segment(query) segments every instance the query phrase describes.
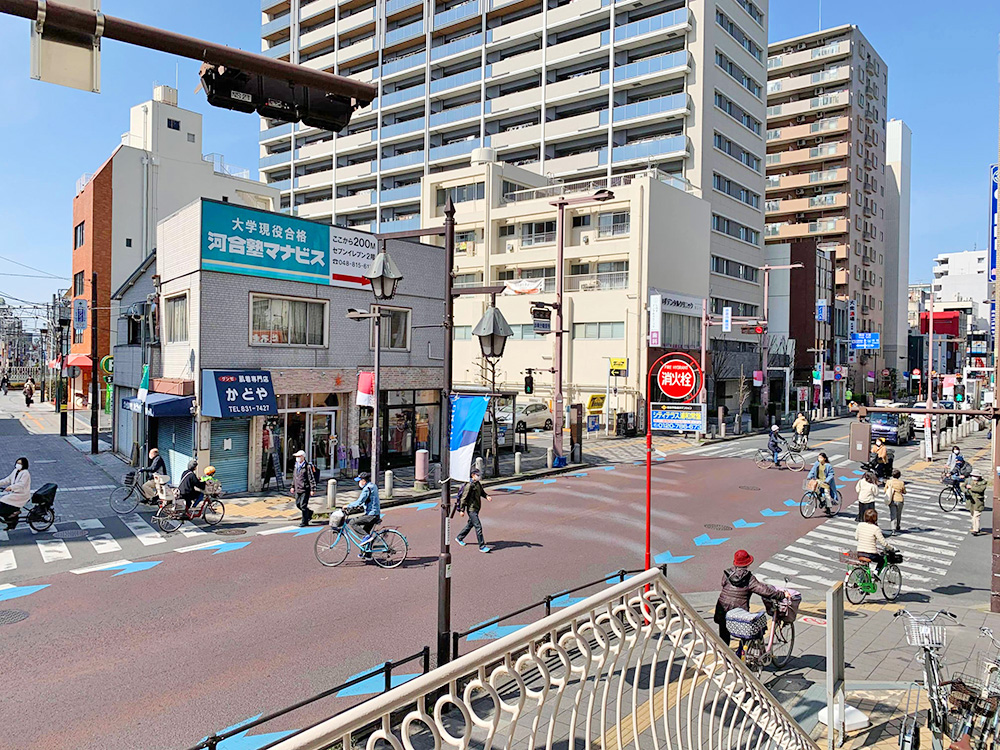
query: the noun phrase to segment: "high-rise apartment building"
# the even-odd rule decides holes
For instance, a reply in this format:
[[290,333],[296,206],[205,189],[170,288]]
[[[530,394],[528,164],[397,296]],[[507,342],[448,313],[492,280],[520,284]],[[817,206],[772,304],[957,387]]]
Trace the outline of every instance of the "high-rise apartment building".
[[[886,169],[886,102],[888,71],[885,63],[856,26],[842,26],[778,42],[769,46],[767,96],[767,135],[766,242],[781,242],[800,237],[812,237],[834,258],[834,282],[836,298],[855,303],[857,331],[884,331],[886,264],[886,211],[887,185],[891,178]],[[847,364],[866,365],[868,357],[864,353],[850,353]],[[855,371],[855,391],[871,390]]]
[[907,369],[908,331],[908,302],[910,199],[910,163],[911,131],[902,120],[893,119],[887,124],[886,154],[887,164],[886,237],[884,345],[885,366],[895,373],[896,386],[905,385],[905,373]]
[[711,203],[711,256],[702,259],[714,311],[731,305],[735,315],[759,315],[762,290],[755,267],[762,264],[767,0],[654,0],[650,2],[595,0],[386,0],[263,0],[262,47],[265,55],[377,84],[379,96],[338,136],[312,128],[263,120],[260,168],[267,182],[281,190],[281,208],[304,217],[375,231],[405,230],[420,226],[421,177],[468,166],[473,150],[493,148],[499,160],[553,180],[571,182],[653,168],[682,179]]

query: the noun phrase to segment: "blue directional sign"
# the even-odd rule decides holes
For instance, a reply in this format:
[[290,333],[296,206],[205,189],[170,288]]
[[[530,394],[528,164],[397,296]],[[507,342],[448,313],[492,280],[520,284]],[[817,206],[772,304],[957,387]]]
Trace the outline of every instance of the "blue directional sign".
[[880,332],[856,332],[851,334],[850,348],[853,350],[880,350]]
[[674,405],[656,404],[651,412],[651,426],[653,431],[706,432],[707,413],[705,405],[701,404]]

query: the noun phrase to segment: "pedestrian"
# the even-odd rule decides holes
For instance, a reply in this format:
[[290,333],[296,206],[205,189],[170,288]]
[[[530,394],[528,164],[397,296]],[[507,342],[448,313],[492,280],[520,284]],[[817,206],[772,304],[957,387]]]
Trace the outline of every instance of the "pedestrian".
[[30,407],[32,403],[32,400],[34,392],[34,388],[32,380],[29,378],[25,383],[23,387],[23,393],[26,407]]
[[8,392],[10,384],[9,378],[6,371],[0,379],[0,388],[2,388],[3,394],[6,396]]
[[726,624],[726,614],[731,610],[739,608],[749,610],[751,595],[756,594],[763,599],[775,599],[784,594],[783,590],[760,581],[749,569],[755,559],[745,550],[740,549],[735,553],[732,567],[724,571],[722,581],[720,595],[717,601],[713,619],[718,626],[721,639],[728,645],[731,640],[731,636]]
[[477,469],[473,469],[470,480],[464,487],[459,498],[459,512],[467,514],[468,522],[456,538],[456,542],[461,546],[466,546],[465,538],[474,527],[481,552],[490,553],[491,549],[485,542],[481,522],[479,516],[483,496],[490,502],[491,498],[486,492],[481,483],[481,472]]
[[980,470],[973,470],[970,478],[966,480],[966,504],[971,516],[971,532],[973,536],[979,536],[982,532],[980,528],[981,515],[985,507],[985,495],[988,484]]
[[292,481],[292,489],[296,499],[296,507],[300,510],[302,515],[300,524],[301,528],[308,526],[313,515],[308,506],[308,502],[316,487],[314,474],[311,467],[306,460],[306,455],[304,451],[300,450],[293,454],[295,459]]
[[901,479],[901,473],[899,469],[894,469],[890,479],[886,482],[885,487],[886,499],[889,506],[891,523],[895,532],[901,533],[900,523],[905,493],[905,484]]
[[873,510],[879,493],[878,480],[873,472],[867,471],[857,483],[856,488],[858,496],[858,505],[857,522],[861,524],[864,520],[865,511],[869,510]]

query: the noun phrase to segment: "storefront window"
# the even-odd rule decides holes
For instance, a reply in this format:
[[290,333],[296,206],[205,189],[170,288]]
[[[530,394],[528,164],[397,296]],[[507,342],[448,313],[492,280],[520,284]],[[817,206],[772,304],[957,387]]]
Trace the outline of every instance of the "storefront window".
[[416,406],[415,411],[415,438],[417,450],[425,449],[429,451],[432,456],[439,455],[439,440],[440,410],[439,406]]
[[287,416],[287,438],[285,456],[285,467],[286,473],[290,474],[294,467],[294,453],[300,450],[306,450],[306,434],[307,414],[302,412],[289,412]]
[[415,403],[420,404],[438,404],[440,400],[440,390],[420,390],[415,392]]
[[287,408],[291,409],[300,408],[311,408],[311,394],[293,394],[288,396]]
[[408,405],[413,403],[414,392],[409,390],[395,390],[387,392],[388,402],[389,406],[400,405]]
[[265,489],[269,487],[277,472],[281,472],[283,464],[282,455],[283,435],[284,415],[266,420],[262,431],[262,475]]
[[313,396],[312,403],[314,408],[335,407],[339,406],[339,398],[337,393],[314,393]]
[[390,409],[389,408],[388,432],[386,436],[387,450],[387,458],[390,462],[394,456],[409,456],[413,454],[414,448],[414,437],[415,417],[413,409],[409,408]]

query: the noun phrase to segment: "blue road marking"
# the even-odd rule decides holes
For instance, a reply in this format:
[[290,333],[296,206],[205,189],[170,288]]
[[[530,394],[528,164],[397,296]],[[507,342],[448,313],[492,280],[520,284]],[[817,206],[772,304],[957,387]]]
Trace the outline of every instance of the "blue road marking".
[[616,467],[614,466],[607,466],[603,467],[598,467],[605,471],[612,471],[616,469]]
[[15,586],[8,588],[0,588],[0,602],[27,596],[48,587],[47,583],[46,585],[25,586]]
[[847,483],[859,481],[860,477],[843,477],[838,480],[842,483]]
[[863,476],[865,472],[862,470],[853,470],[853,472],[852,473],[859,476]]
[[[311,527],[299,528],[283,529],[274,533],[278,534],[290,534],[296,537],[317,533],[323,530],[324,526],[313,526]],[[247,542],[243,544],[250,544]]]
[[[384,691],[385,685],[385,679],[384,674],[378,673],[362,681],[337,693],[337,697],[359,696],[380,693]],[[417,677],[421,673],[412,673],[410,674],[392,674],[391,679],[391,687],[396,687]],[[354,679],[370,672],[370,669],[350,677],[348,680]]]
[[588,476],[588,472],[581,472],[579,473],[569,474],[568,477],[580,478]]
[[723,538],[713,539],[707,534],[703,534],[693,539],[697,547],[698,546],[716,546],[728,541],[728,538]]
[[788,499],[784,501],[784,505],[790,507],[798,507],[802,502],[798,500]]
[[[617,584],[623,582],[622,578],[617,574],[613,574],[605,579],[605,583],[610,584]],[[626,581],[634,577],[634,575],[627,575],[623,578]]]
[[741,518],[733,522],[733,526],[738,529],[747,528],[754,528],[763,525],[763,522],[748,522]]
[[[256,750],[292,734],[294,730],[291,730],[248,736],[247,729],[217,744],[218,750]],[[242,725],[252,722],[260,718],[261,713],[244,721],[220,731],[218,734],[223,734],[238,728]],[[209,738],[205,737],[202,741]]]
[[771,509],[767,508],[760,511],[761,515],[767,517],[778,517],[786,515],[788,511],[775,511]]
[[149,561],[145,562],[141,562],[124,564],[105,568],[105,570],[118,570],[120,571],[111,577],[115,577],[126,574],[147,570],[159,565],[161,561]]
[[418,510],[428,509],[436,507],[439,504],[435,502],[422,502],[404,506],[403,507]]
[[654,562],[657,564],[677,564],[682,563],[692,558],[694,555],[676,556],[669,551],[659,554],[654,557]]
[[522,489],[522,485],[510,485],[506,486],[493,488],[499,491],[514,492]]
[[585,597],[575,597],[565,594],[551,600],[551,606],[559,608],[571,606],[572,605],[584,601]]
[[495,625],[471,634],[467,637],[467,641],[490,640],[500,638],[509,634],[517,631],[525,626],[519,625]]
[[538,483],[545,484],[551,484],[556,482],[556,480],[554,479],[543,479],[539,480],[533,480]]

